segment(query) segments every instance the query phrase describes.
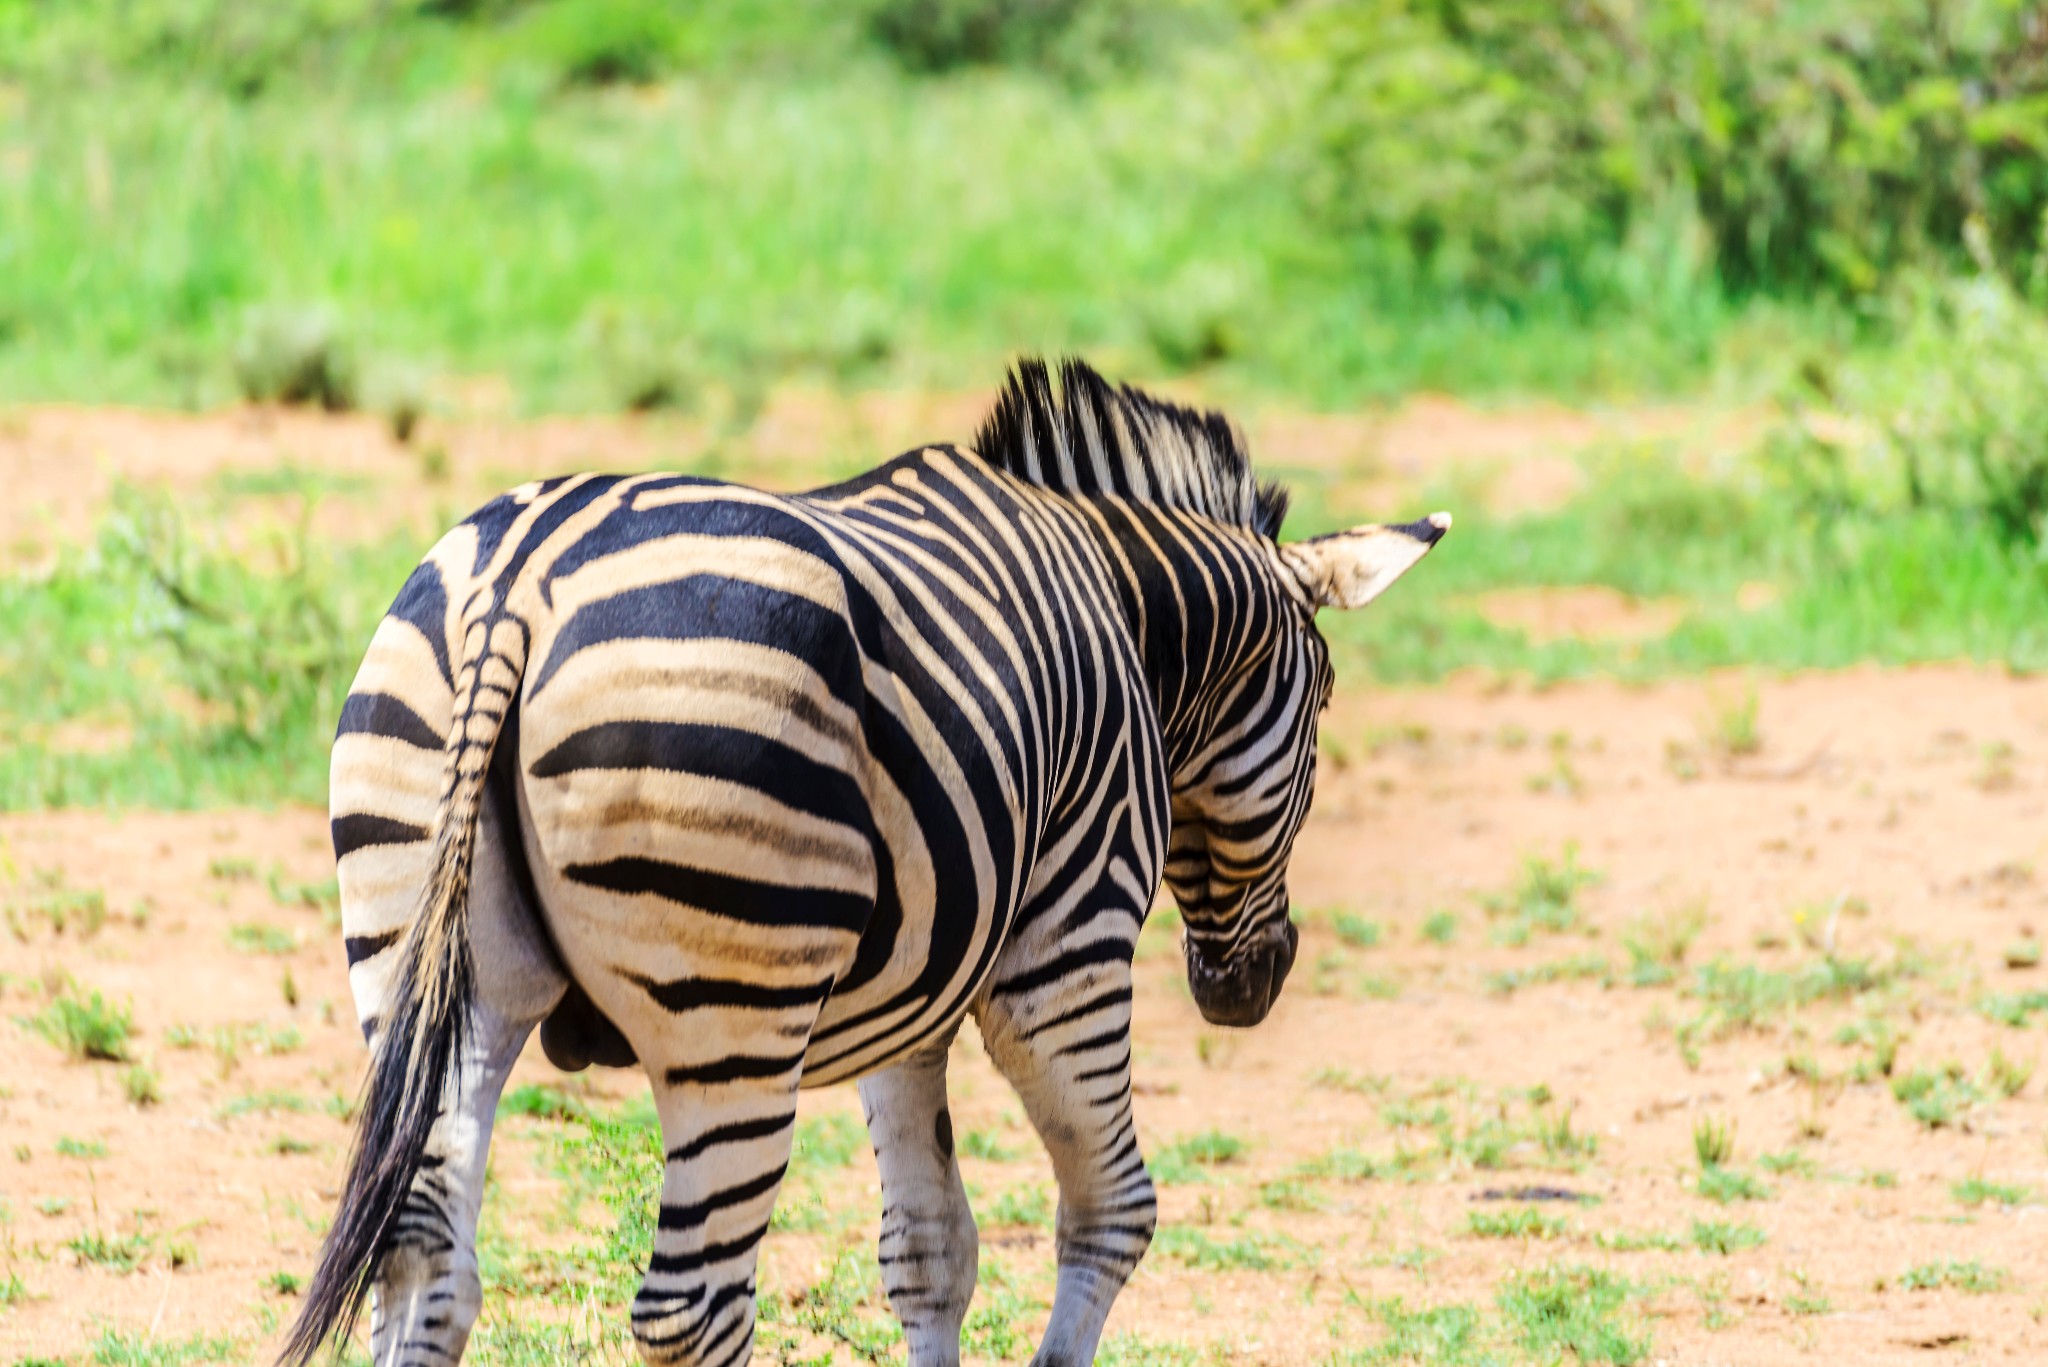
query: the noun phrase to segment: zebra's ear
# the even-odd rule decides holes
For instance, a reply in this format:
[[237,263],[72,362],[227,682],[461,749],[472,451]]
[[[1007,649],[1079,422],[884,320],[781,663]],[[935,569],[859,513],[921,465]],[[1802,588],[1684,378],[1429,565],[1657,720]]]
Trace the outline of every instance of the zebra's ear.
[[1280,552],[1301,579],[1316,607],[1358,608],[1373,600],[1428,552],[1450,527],[1453,520],[1448,512],[1436,512],[1417,522],[1405,524],[1368,525],[1282,546]]

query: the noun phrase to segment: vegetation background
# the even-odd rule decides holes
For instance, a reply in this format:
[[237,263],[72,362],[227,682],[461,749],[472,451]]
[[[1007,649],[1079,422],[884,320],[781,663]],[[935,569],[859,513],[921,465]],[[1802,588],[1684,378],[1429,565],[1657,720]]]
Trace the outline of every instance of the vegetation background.
[[[450,381],[499,376],[525,413],[680,410],[744,432],[779,384],[854,390],[984,388],[1016,351],[1079,351],[1134,379],[1186,377],[1221,401],[1346,410],[1429,388],[1487,401],[1770,403],[1778,418],[1752,448],[1689,467],[1654,449],[1608,451],[1591,488],[1564,508],[1495,520],[1384,612],[1335,627],[1384,678],[1429,678],[1466,665],[1557,674],[1968,656],[2030,667],[2048,657],[2042,535],[2048,511],[2048,17],[2022,0],[858,0],[280,0],[0,0],[0,398],[212,407],[233,399],[379,409],[406,436]],[[0,749],[0,796],[10,803],[321,796],[327,728],[368,624],[417,551],[417,535],[368,546],[296,543],[266,567],[204,535],[185,510],[137,497],[53,571],[0,583],[0,663],[17,743]],[[1679,627],[1638,651],[1528,638],[1469,611],[1469,595],[1505,584],[1596,584],[1685,603]],[[65,718],[115,712],[161,760],[144,775],[129,755],[57,754],[39,737]],[[1305,476],[1296,531],[1333,524],[1325,487]],[[79,673],[96,642],[159,668]],[[198,696],[202,718],[156,703],[167,675]],[[1449,489],[1465,516],[1489,516],[1483,489]],[[1764,612],[1736,600],[1758,581],[1775,595]]]
[[[1388,510],[1368,460],[1276,468],[1296,489],[1291,536],[1386,512],[1455,507],[1459,535],[1371,613],[1328,623],[1348,690],[1477,672],[1491,682],[1965,660],[2027,673],[2048,665],[2048,10],[2034,0],[0,0],[0,471],[35,446],[56,405],[218,412],[304,438],[295,409],[358,415],[322,458],[95,495],[91,527],[0,544],[0,951],[49,966],[0,974],[23,1035],[18,1074],[0,1109],[149,1144],[158,1117],[216,1161],[328,1171],[361,1051],[332,1000],[299,999],[339,923],[319,818],[333,720],[371,629],[436,526],[463,515],[491,466],[450,458],[481,390],[498,425],[595,414],[649,460],[788,484],[885,453],[811,434],[800,470],[767,467],[757,437],[783,397],[985,393],[1017,352],[1083,352],[1103,369],[1260,418],[1342,422],[1439,391],[1477,408],[1704,414],[1706,440],[1611,435],[1580,451],[1559,497],[1517,502],[1482,471],[1429,471]],[[1895,1205],[1919,1261],[1894,1289],[1990,1296],[2012,1323],[1957,1322],[2020,1343],[2048,1310],[1975,1250],[2019,1246],[1998,1213],[2037,1208],[2034,1136],[1966,1126],[2025,1091],[2031,1066],[1986,1043],[2048,1012],[2039,939],[2004,910],[2034,872],[1988,804],[1937,842],[1980,863],[1897,862],[1929,780],[1896,757],[1868,783],[1907,784],[1865,846],[1842,834],[1847,791],[1758,788],[1703,806],[1711,781],[1796,784],[1826,755],[1766,769],[1757,690],[1719,680],[1696,742],[1664,742],[1666,844],[1623,836],[1609,893],[1572,835],[1658,804],[1550,698],[1501,723],[1457,689],[1414,695],[1440,722],[1325,735],[1354,833],[1373,797],[1491,766],[1509,798],[1429,788],[1486,847],[1412,861],[1438,877],[1393,956],[1360,901],[1305,911],[1326,1035],[1368,1039],[1413,976],[1403,1020],[1469,1019],[1519,993],[1599,988],[1603,1045],[1656,1001],[1630,1076],[1654,1130],[1678,1064],[1755,1117],[1764,1074],[1802,1088],[1795,1146],[1754,1161],[1793,1194],[1771,1216],[1881,1243],[1794,1181],[1873,1191],[1898,1189],[1893,1152],[1934,1173]],[[1344,1189],[1428,1180],[1458,1237],[1662,1258],[1664,1296],[1703,1258],[1792,1259],[1799,1239],[1731,1220],[1771,1190],[1735,1160],[1733,1121],[1688,1113],[1690,1231],[1588,1227],[1530,1204],[1495,1215],[1446,1183],[1519,1166],[1622,1184],[1608,1222],[1665,1220],[1676,1188],[1637,1181],[1673,1144],[1592,1134],[1550,1090],[1321,1071],[1308,1086],[1380,1121],[1385,1151],[1256,1156],[1256,1202],[1218,1177],[1243,1146],[1213,1129],[1147,1148],[1176,1205],[1153,1259],[1181,1274],[1305,1272],[1367,1222]],[[69,1294],[88,1318],[119,1299],[87,1278],[153,1268],[234,1287],[210,1339],[97,1325],[96,1363],[242,1361],[279,1320],[322,1215],[261,1207],[266,1249],[230,1249],[250,1209],[167,1230],[147,1167],[71,1134],[13,1148],[42,1226],[0,1198],[0,1331]],[[659,1137],[647,1107],[551,1084],[514,1091],[505,1116],[571,1197],[547,1247],[487,1227],[488,1362],[625,1361],[622,1315],[646,1245]],[[1483,1266],[1477,1307],[1349,1298],[1332,1335],[1381,1334],[1335,1363],[1643,1362],[1653,1349],[1633,1271]],[[785,1276],[763,1316],[781,1359],[825,1343],[883,1362],[898,1346],[876,1289],[858,1123],[849,1108],[806,1120],[778,1233],[831,1251],[823,1280]],[[1893,724],[1900,678],[1828,680],[1881,714],[1863,757],[1931,742],[1983,802],[2025,787],[2002,735],[1970,754],[1955,716]],[[1719,888],[1732,920],[1654,880],[1680,843],[1725,883],[1800,845],[1842,888],[1781,914],[1794,879]],[[1047,1289],[992,1254],[969,1345],[986,1360],[1022,1357]],[[1598,594],[1656,622],[1626,637],[1529,629],[1489,605],[1521,591]],[[280,988],[239,970],[204,1031],[180,974],[214,972],[185,928],[233,908],[228,952],[284,960]],[[982,1127],[962,1132],[980,1181],[1038,1159],[986,1070]],[[1837,919],[1889,918],[1888,896],[1961,947],[1840,950]],[[1235,1046],[1207,1033],[1144,1066],[1207,1100]],[[1897,1298],[1843,1274],[1827,1339],[1897,1320]],[[1047,1226],[1044,1175],[985,1204],[996,1228]],[[294,1129],[254,1156],[215,1145],[229,1120],[278,1112]],[[1171,914],[1158,915],[1141,950],[1162,1006],[1175,1000]],[[1781,1300],[1790,1330],[1832,1312],[1820,1261]],[[1698,1323],[1659,1319],[1657,1336],[1737,1324],[1712,1274],[1696,1278]],[[1515,957],[1604,924],[1628,956]],[[1524,1066],[1528,1023],[1571,1024],[1549,998],[1526,1017],[1487,1016]],[[1114,1360],[1191,1367],[1217,1355],[1127,1340]],[[1967,1210],[1969,1259],[1924,1257]],[[1587,710],[1635,716],[1642,696],[1593,687]],[[1827,1139],[1821,1111],[1846,1092],[1861,1118]],[[1523,856],[1507,885],[1474,889],[1486,859]],[[281,907],[324,918],[317,937],[275,926]],[[1923,1022],[1951,1056],[1897,1053]],[[1783,1029],[1784,1050],[1757,1072],[1743,1051]],[[55,958],[92,942],[89,990]],[[256,1318],[245,1313],[253,1257],[268,1260]],[[249,823],[233,853],[199,823]],[[1856,1141],[1887,1162],[1844,1177]],[[1979,874],[1991,902],[1954,911]]]

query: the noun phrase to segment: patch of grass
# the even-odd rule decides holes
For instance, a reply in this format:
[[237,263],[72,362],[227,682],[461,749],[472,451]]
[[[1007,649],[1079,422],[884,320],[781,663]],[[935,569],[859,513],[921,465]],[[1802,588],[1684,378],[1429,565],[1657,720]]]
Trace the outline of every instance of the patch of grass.
[[1665,1252],[1676,1252],[1688,1247],[1688,1240],[1663,1231],[1603,1231],[1595,1236],[1595,1245],[1604,1250],[1622,1252],[1656,1251]]
[[289,929],[260,923],[241,923],[230,928],[227,939],[231,948],[243,953],[274,955],[287,955],[299,949],[299,936]]
[[848,1248],[837,1253],[823,1278],[801,1292],[775,1303],[764,1303],[763,1319],[772,1325],[786,1323],[845,1345],[855,1356],[876,1363],[886,1362],[901,1340],[901,1328],[883,1302],[875,1255],[865,1248]]
[[1328,1202],[1310,1183],[1294,1178],[1278,1178],[1262,1182],[1258,1189],[1258,1198],[1261,1205],[1274,1210],[1298,1213],[1310,1213],[1328,1208]]
[[1757,1166],[1772,1174],[1809,1178],[1815,1176],[1819,1168],[1811,1157],[1795,1148],[1781,1152],[1760,1154],[1756,1159]]
[[1697,1013],[1678,1028],[1681,1047],[1721,1040],[1741,1032],[1769,1029],[1816,1003],[1850,1001],[1881,990],[1920,971],[1911,962],[1901,959],[1886,963],[1829,955],[1789,971],[1716,960],[1697,969],[1687,992],[1700,1003]]
[[2011,1281],[2010,1274],[2002,1269],[1988,1268],[1975,1259],[1967,1261],[1946,1260],[1917,1265],[1899,1276],[1898,1285],[1905,1290],[1932,1290],[1952,1288],[1973,1294],[1990,1294],[2004,1289]]
[[1990,1103],[1992,1096],[1970,1079],[1960,1063],[1951,1062],[1936,1068],[1917,1068],[1892,1080],[1891,1089],[1896,1100],[1924,1127],[1931,1130],[1951,1127],[1961,1124],[1971,1112]]
[[1953,1199],[1965,1206],[1974,1208],[1989,1203],[2007,1207],[2013,1207],[2028,1204],[2033,1198],[2032,1190],[2023,1184],[2001,1183],[1974,1176],[1952,1184],[1950,1189]]
[[1547,1361],[1569,1352],[1581,1363],[1607,1363],[1630,1367],[1649,1354],[1650,1340],[1628,1308],[1637,1291],[1625,1280],[1598,1268],[1580,1266],[1543,1269],[1511,1277],[1496,1298],[1519,1348]]
[[93,1345],[91,1362],[97,1367],[185,1367],[189,1364],[225,1363],[235,1361],[242,1351],[240,1342],[232,1337],[198,1335],[180,1340],[161,1340],[152,1335],[128,1333],[109,1328],[103,1330]]
[[2048,991],[2033,990],[2020,993],[1990,993],[1978,999],[1977,1008],[1990,1019],[2015,1029],[2026,1028],[2034,1016],[2048,1011]]
[[1050,1228],[1053,1224],[1055,1209],[1052,1196],[1044,1186],[1036,1184],[1005,1189],[989,1208],[988,1217],[993,1224]]
[[1695,1124],[1693,1132],[1693,1145],[1697,1163],[1702,1170],[1723,1166],[1733,1160],[1735,1149],[1735,1124],[1733,1120],[1704,1117]]
[[1707,749],[1724,762],[1756,754],[1762,749],[1762,737],[1759,725],[1759,697],[1753,685],[1736,698],[1717,697],[1713,699],[1709,716],[1702,728]]
[[1207,1355],[1183,1344],[1146,1339],[1128,1331],[1106,1337],[1099,1346],[1096,1360],[1100,1367],[1203,1367],[1208,1360]]
[[1556,862],[1535,854],[1525,858],[1517,882],[1505,892],[1485,895],[1480,902],[1488,917],[1496,923],[1494,938],[1504,944],[1523,945],[1536,933],[1559,934],[1582,929],[1582,914],[1577,902],[1579,891],[1600,881],[1600,875],[1579,865],[1576,845],[1568,843]]
[[96,1231],[80,1234],[66,1241],[65,1246],[82,1262],[100,1266],[123,1276],[134,1271],[147,1259],[153,1242],[144,1235],[112,1236]]
[[1525,986],[1578,981],[1598,981],[1605,985],[1612,982],[1612,970],[1606,958],[1600,954],[1588,952],[1530,967],[1504,970],[1488,974],[1485,979],[1486,990],[1495,995],[1508,995]]
[[1438,945],[1448,945],[1455,939],[1458,929],[1458,919],[1455,914],[1446,910],[1440,910],[1432,913],[1422,922],[1419,933],[1426,942]]
[[868,1135],[860,1121],[843,1113],[831,1113],[821,1116],[800,1118],[796,1125],[789,1170],[792,1176],[799,1177],[845,1168],[869,1145]]
[[959,1137],[959,1154],[964,1157],[993,1162],[1006,1162],[1013,1161],[1020,1156],[1020,1151],[1006,1145],[996,1131],[988,1129],[977,1129],[963,1132]]
[[128,1060],[127,1044],[134,1031],[132,1007],[111,1005],[97,989],[83,996],[74,988],[53,998],[42,1011],[26,1020],[29,1026],[74,1059],[124,1062]]
[[1473,1211],[1468,1214],[1467,1232],[1475,1237],[1506,1239],[1553,1239],[1562,1237],[1570,1228],[1567,1221],[1533,1206],[1523,1206],[1497,1212]]
[[154,1068],[142,1065],[135,1065],[123,1070],[121,1077],[124,1094],[131,1103],[139,1107],[148,1107],[158,1104],[162,1100],[161,1078]]
[[1169,1225],[1158,1230],[1151,1250],[1200,1271],[1272,1271],[1302,1266],[1314,1260],[1316,1250],[1280,1235],[1248,1232],[1229,1238],[1218,1238],[1203,1229],[1184,1225]]
[[1694,942],[1705,929],[1708,919],[1706,902],[1702,898],[1658,915],[1640,914],[1632,920],[1621,939],[1630,959],[1629,980],[1639,987],[1657,986],[1670,981],[1685,963]]
[[55,1145],[55,1151],[59,1156],[76,1159],[89,1160],[105,1159],[108,1155],[108,1149],[103,1142],[96,1140],[82,1140],[69,1136],[60,1136]]
[[1763,1231],[1749,1225],[1694,1220],[1691,1227],[1690,1240],[1692,1246],[1704,1252],[1721,1255],[1726,1255],[1760,1246],[1767,1240]]
[[217,1106],[215,1113],[219,1119],[230,1119],[249,1114],[271,1115],[278,1112],[305,1113],[312,1109],[312,1103],[299,1093],[284,1090],[267,1089],[243,1094]]
[[1219,1131],[1210,1130],[1163,1145],[1150,1157],[1147,1166],[1155,1181],[1162,1185],[1180,1185],[1204,1180],[1203,1169],[1234,1163],[1244,1151],[1244,1141]]
[[1383,927],[1379,922],[1351,912],[1338,912],[1332,917],[1331,925],[1338,938],[1346,944],[1361,948],[1370,948],[1378,945],[1383,937]]
[[567,1121],[580,1119],[587,1113],[583,1103],[553,1085],[526,1083],[510,1089],[501,1096],[498,1107],[499,1116],[521,1116],[540,1120]]
[[1771,1199],[1771,1192],[1763,1182],[1751,1174],[1730,1168],[1714,1166],[1705,1168],[1695,1178],[1695,1193],[1703,1198],[1722,1204],[1729,1204],[1739,1201],[1765,1201]]
[[1489,1337],[1478,1310],[1469,1305],[1453,1304],[1410,1309],[1399,1297],[1370,1303],[1367,1311],[1384,1332],[1381,1341],[1368,1347],[1345,1350],[1334,1360],[1346,1367],[1385,1364],[1421,1364],[1425,1367],[1476,1367],[1490,1360],[1484,1351]]

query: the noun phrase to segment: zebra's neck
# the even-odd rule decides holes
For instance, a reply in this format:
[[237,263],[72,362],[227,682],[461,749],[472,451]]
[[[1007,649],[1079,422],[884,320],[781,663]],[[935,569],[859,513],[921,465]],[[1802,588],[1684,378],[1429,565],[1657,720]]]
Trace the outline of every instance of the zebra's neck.
[[1119,503],[1105,510],[1101,523],[1104,546],[1159,721],[1169,773],[1179,772],[1214,729],[1214,720],[1248,667],[1270,650],[1281,613],[1294,610],[1273,545],[1259,534],[1177,510]]

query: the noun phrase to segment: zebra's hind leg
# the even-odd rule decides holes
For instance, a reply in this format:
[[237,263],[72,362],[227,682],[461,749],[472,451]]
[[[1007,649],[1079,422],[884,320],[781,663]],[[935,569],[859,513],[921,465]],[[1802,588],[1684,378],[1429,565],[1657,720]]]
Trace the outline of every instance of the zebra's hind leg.
[[[660,1065],[643,1044],[640,1051],[652,1079],[667,1152],[658,1222],[648,1271],[631,1310],[632,1329],[644,1361],[663,1367],[737,1367],[751,1356],[756,1315],[755,1276],[759,1250],[791,1152],[801,1055],[787,1060],[735,1055],[704,1065]],[[747,1073],[768,1064],[780,1065],[772,1077]]]
[[499,1095],[533,1023],[518,1027],[481,1008],[471,1013],[460,1075],[450,1081],[426,1151],[424,1165],[404,1202],[392,1240],[377,1267],[372,1289],[371,1360],[380,1367],[436,1366],[459,1360],[482,1306],[482,1291],[474,1249],[494,1113]]
[[[568,984],[513,871],[518,830],[507,796],[493,792],[483,808],[468,905],[474,988],[458,1070],[447,1081],[420,1172],[413,1182],[372,1282],[371,1357],[378,1367],[443,1367],[460,1359],[482,1304],[474,1244],[496,1107],[506,1079],[532,1031],[560,1001]],[[384,1018],[390,967],[405,950],[400,935],[351,974],[359,1015],[369,1027]],[[347,934],[362,934],[351,895],[361,882],[344,866],[342,913]]]
[[910,1367],[956,1367],[960,1360],[961,1332],[978,1277],[978,1234],[958,1166],[946,1090],[946,1041],[896,1065],[862,1079],[858,1085],[880,1169],[883,1197],[879,1260],[889,1299],[904,1327]]
[[1053,1163],[1060,1196],[1056,1228],[1057,1281],[1052,1315],[1032,1367],[1078,1367],[1091,1362],[1113,1302],[1147,1250],[1158,1220],[1155,1192],[1139,1151],[1131,1100],[1131,961],[1091,963],[1052,991],[1043,985],[1011,993],[998,980],[979,1011],[984,1040],[997,1067],[1016,1090]]

